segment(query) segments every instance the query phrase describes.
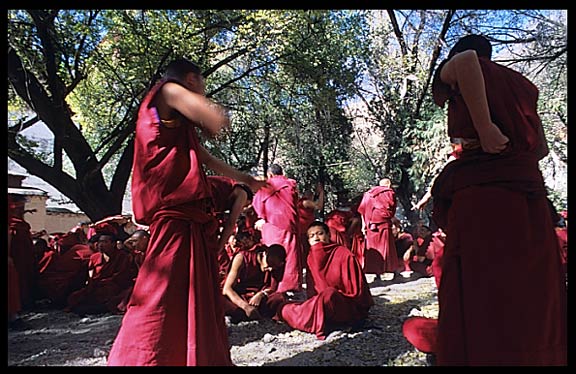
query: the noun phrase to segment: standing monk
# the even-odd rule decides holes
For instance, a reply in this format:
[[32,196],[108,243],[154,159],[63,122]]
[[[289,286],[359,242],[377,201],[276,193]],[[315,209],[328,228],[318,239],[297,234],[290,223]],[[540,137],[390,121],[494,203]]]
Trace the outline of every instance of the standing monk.
[[364,194],[358,210],[362,218],[362,228],[365,234],[366,240],[366,245],[364,257],[364,272],[367,274],[371,273],[376,274],[376,280],[380,279],[380,275],[386,272],[395,273],[398,269],[398,261],[397,252],[395,246],[395,238],[392,232],[392,218],[395,216],[397,204],[395,193],[391,186],[391,180],[387,178],[380,179],[379,186],[373,187]]
[[437,177],[432,190],[434,219],[446,234],[439,294],[439,315],[437,351],[437,365],[517,365],[567,365],[566,286],[562,275],[558,244],[546,196],[547,191],[537,162],[549,152],[537,108],[538,88],[518,72],[491,61],[492,48],[488,39],[478,35],[469,35],[459,40],[438,68],[433,81],[433,99],[441,107],[448,101],[448,135],[459,140],[464,148],[458,159],[448,163]]
[[214,135],[230,123],[223,110],[205,97],[205,82],[199,66],[185,59],[177,59],[168,65],[164,78],[151,89],[140,106],[136,127],[132,185],[132,204],[136,222],[149,226],[151,235],[146,255],[138,274],[125,316],[108,358],[108,365],[159,366],[232,365],[218,282],[218,271],[216,257],[216,221],[211,212],[211,191],[202,165],[247,184],[255,191],[265,184],[233,168],[210,154],[200,143],[197,131],[198,126],[208,135]]
[[260,219],[254,226],[262,232],[262,243],[266,245],[279,244],[285,248],[287,255],[283,278],[278,287],[278,292],[302,292],[303,265],[301,257],[302,253],[298,227],[299,219],[297,206],[298,200],[297,182],[284,176],[282,167],[277,164],[271,164],[268,176],[268,185],[257,192],[254,196],[253,207]]

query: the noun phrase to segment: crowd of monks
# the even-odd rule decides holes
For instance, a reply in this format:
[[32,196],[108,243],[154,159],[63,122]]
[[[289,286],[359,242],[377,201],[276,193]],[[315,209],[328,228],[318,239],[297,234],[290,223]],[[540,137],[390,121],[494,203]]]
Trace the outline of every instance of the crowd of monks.
[[[286,177],[278,165],[269,176],[269,185],[255,194],[239,182],[227,177],[211,177],[214,200],[213,214],[217,217],[221,236],[217,245],[220,287],[225,313],[232,322],[270,317],[297,329],[315,334],[323,340],[332,328],[360,326],[367,317],[373,301],[365,274],[374,274],[374,284],[381,282],[385,273],[396,277],[433,277],[439,287],[442,255],[446,236],[441,229],[433,230],[422,221],[409,233],[396,215],[396,198],[389,179],[385,178],[363,195],[351,201],[340,201],[335,209],[320,217],[324,204],[324,191],[320,184],[314,192],[307,190],[300,195],[295,180]],[[92,224],[80,223],[65,233],[33,233],[24,218],[24,200],[9,198],[8,321],[15,321],[20,312],[32,309],[39,303],[82,315],[94,313],[125,313],[137,274],[145,256],[149,235],[147,227],[135,224],[129,216],[112,216]],[[433,352],[436,321],[412,318],[405,322],[404,335],[420,350]],[[564,267],[567,263],[567,212],[563,211],[558,218],[557,232]]]
[[[64,233],[33,232],[24,218],[24,200],[10,197],[9,212],[10,219],[9,232],[10,246],[8,267],[9,271],[9,319],[15,319],[18,313],[34,307],[37,302],[80,314],[105,312],[120,313],[124,311],[146,248],[136,244],[144,234],[149,235],[146,227],[135,224],[129,216],[113,216],[94,223],[81,223]],[[275,275],[276,283],[271,291],[290,296],[283,299],[305,299],[307,259],[310,248],[307,232],[309,225],[318,219],[324,205],[324,190],[319,184],[314,194],[310,189],[300,195],[294,180],[286,177],[279,166],[275,165],[269,177],[269,186],[254,194],[244,185],[230,178],[219,176],[210,177],[214,199],[213,213],[218,217],[221,233],[217,248],[220,273],[220,285],[222,290],[235,255],[240,252],[259,252],[255,248],[266,248],[277,243],[286,251],[279,277]],[[433,251],[427,250],[430,240],[424,237],[413,241],[411,235],[402,231],[400,221],[395,218],[395,198],[392,188],[383,187],[390,195],[380,194],[385,212],[370,207],[373,216],[378,215],[378,222],[369,215],[362,216],[358,210],[361,201],[351,204],[342,203],[323,218],[329,230],[330,242],[346,248],[353,254],[363,273],[375,272],[378,276],[386,270],[397,273],[415,271],[430,277]],[[387,230],[381,242],[366,240],[365,231],[375,224]],[[374,259],[364,259],[370,252],[375,252]],[[363,206],[369,203],[369,199],[364,199]],[[394,266],[386,265],[391,260]],[[270,286],[264,283],[260,287]]]

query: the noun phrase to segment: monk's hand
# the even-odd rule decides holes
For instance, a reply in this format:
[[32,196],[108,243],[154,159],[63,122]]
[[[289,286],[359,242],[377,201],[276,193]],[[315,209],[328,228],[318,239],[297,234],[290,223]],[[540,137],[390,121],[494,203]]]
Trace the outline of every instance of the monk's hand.
[[482,127],[482,131],[478,132],[479,137],[481,145],[483,151],[487,153],[496,154],[500,153],[506,149],[509,142],[509,138],[502,133],[498,126],[491,122]]
[[262,231],[263,225],[267,222],[263,219],[260,219],[254,223],[254,228],[257,230]]
[[266,295],[262,292],[260,291],[258,292],[250,298],[249,302],[249,306],[250,305],[258,307],[265,296]]
[[256,319],[260,319],[261,317],[259,312],[258,311],[257,307],[250,305],[248,305],[244,310],[248,318],[253,320]]

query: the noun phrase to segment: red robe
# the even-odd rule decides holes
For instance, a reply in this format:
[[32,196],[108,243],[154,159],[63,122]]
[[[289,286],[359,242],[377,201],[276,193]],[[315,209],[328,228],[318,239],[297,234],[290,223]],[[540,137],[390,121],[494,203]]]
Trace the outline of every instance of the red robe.
[[395,246],[395,239],[391,231],[392,224],[391,219],[395,216],[397,203],[394,190],[388,187],[380,186],[375,186],[365,193],[359,206],[358,211],[362,216],[366,226],[366,249],[364,257],[364,272],[368,273],[381,274],[387,272],[395,272],[398,268],[398,261],[397,252]]
[[144,261],[138,273],[131,297],[119,331],[108,356],[108,366],[173,366],[232,365],[220,291],[218,285],[218,268],[215,250],[216,237],[216,221],[209,211],[211,197],[210,188],[197,154],[200,145],[195,125],[182,119],[179,126],[169,128],[161,124],[155,107],[150,104],[151,100],[166,81],[162,81],[149,92],[141,105],[137,121],[132,182],[132,200],[134,216],[138,223],[149,225],[151,236]]
[[[226,219],[225,212],[230,211],[234,203],[234,199],[231,197],[234,187],[239,183],[231,178],[224,176],[208,176],[207,178],[211,188],[214,208],[214,213],[218,220],[220,227],[224,225]],[[219,274],[220,280],[219,284],[224,284],[226,273],[231,261],[231,257],[226,249],[227,243],[226,246],[218,253],[217,258],[219,269]]]
[[49,299],[57,306],[64,306],[69,295],[84,286],[88,277],[88,265],[90,257],[94,252],[89,245],[81,244],[76,244],[62,253],[54,251],[46,252],[44,256],[39,263],[40,268],[38,278],[38,290],[40,298],[44,297]]
[[399,269],[401,271],[409,271],[411,270],[409,265],[410,261],[408,260],[404,261],[404,255],[408,249],[412,246],[413,242],[413,237],[410,233],[406,232],[402,232],[395,240],[395,244],[399,261],[400,262]]
[[298,195],[296,181],[283,175],[277,175],[268,179],[269,185],[262,188],[255,193],[252,205],[258,216],[266,221],[262,228],[262,237],[261,242],[266,245],[279,244],[286,248],[286,261],[283,278],[278,287],[278,292],[293,291],[300,291],[302,287],[303,264],[301,256],[302,252],[298,224],[299,220],[297,207]]
[[351,252],[355,255],[358,261],[362,268],[364,268],[364,258],[366,246],[366,242],[364,234],[362,230],[362,220],[361,216],[358,212],[358,208],[360,201],[358,203],[351,205],[351,216],[348,221],[347,230],[348,234],[350,237],[350,248]]
[[[494,155],[484,153],[480,150],[463,150],[461,157],[447,164],[436,179],[433,188],[433,216],[437,223],[446,233],[439,297],[439,315],[437,365],[567,365],[567,312],[566,285],[562,271],[557,240],[546,196],[546,190],[534,151],[538,146],[537,128],[541,126],[537,110],[538,89],[520,74],[484,58],[480,58],[492,120],[511,141],[506,152]],[[466,107],[461,96],[455,92],[449,103],[448,132],[451,137],[478,138]]]
[[317,338],[321,340],[325,339],[331,329],[343,326],[351,326],[365,319],[368,315],[370,308],[374,303],[366,278],[356,258],[346,247],[336,244],[318,243],[311,246],[307,261],[309,270],[307,274],[307,286],[308,300],[301,302],[290,302],[282,306],[278,314],[280,319],[284,321],[291,327],[303,331],[316,334]]
[[18,281],[18,273],[14,265],[12,258],[8,255],[7,272],[7,301],[8,321],[11,321],[21,310],[20,293]]
[[555,228],[559,244],[562,267],[565,273],[567,272],[567,228],[565,227],[557,227]]
[[68,309],[79,314],[90,313],[119,312],[117,306],[125,296],[125,292],[130,289],[133,285],[138,269],[131,254],[124,250],[120,250],[116,249],[112,257],[106,262],[101,252],[97,252],[90,257],[88,268],[93,271],[92,276],[84,287],[72,293],[68,298]]
[[349,210],[334,209],[326,215],[324,223],[325,222],[330,229],[330,238],[331,242],[344,246],[350,249],[351,247],[351,238],[347,235],[347,230],[349,222],[353,215],[353,212]]
[[[414,254],[409,262],[410,269],[415,272],[425,277],[429,277],[433,275],[432,270],[432,263],[434,256],[434,247],[430,246],[433,238],[431,233],[427,238],[417,237],[413,243],[415,250]],[[418,257],[424,257],[423,261],[419,261]]]
[[34,301],[34,296],[36,292],[37,274],[36,270],[34,248],[29,224],[24,219],[10,216],[9,233],[11,239],[9,253],[9,257],[11,257],[18,276],[18,282],[21,306],[25,309],[31,307]]
[[[238,275],[237,281],[233,287],[237,294],[245,300],[248,301],[258,292],[264,289],[276,290],[280,279],[280,275],[269,271],[262,272],[257,257],[256,246],[248,250],[241,250],[236,254],[243,256],[243,266]],[[280,304],[284,302],[286,297],[281,293],[275,292],[271,292],[265,300],[259,305],[258,310],[263,317],[271,318],[275,315]],[[225,311],[227,315],[233,315],[237,313],[240,315],[245,315],[244,311],[232,302],[225,296]]]
[[299,226],[301,249],[301,262],[304,267],[306,265],[304,260],[307,256],[309,250],[309,246],[308,242],[307,233],[308,226],[315,221],[315,208],[310,208],[304,207],[303,203],[305,200],[304,198],[300,198],[297,205],[299,220]]
[[303,205],[303,203],[305,200],[304,198],[300,198],[297,205],[299,220],[299,229],[301,233],[306,233],[309,225],[315,220],[315,208],[308,208]]
[[431,266],[431,270],[434,277],[438,290],[440,287],[440,282],[442,274],[442,269],[443,257],[445,242],[445,237],[437,231],[438,232],[433,233],[433,238],[430,244],[431,251],[433,259]]

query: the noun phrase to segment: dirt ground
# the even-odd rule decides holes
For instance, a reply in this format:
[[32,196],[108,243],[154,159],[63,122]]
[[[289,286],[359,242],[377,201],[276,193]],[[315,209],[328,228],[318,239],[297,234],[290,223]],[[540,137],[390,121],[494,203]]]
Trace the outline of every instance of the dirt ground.
[[[437,310],[436,290],[433,278],[403,279],[370,285],[376,305],[371,309],[369,319],[363,329],[356,331],[335,331],[324,341],[317,340],[314,335],[290,329],[287,325],[269,320],[228,324],[232,361],[239,366],[427,366],[426,355],[418,351],[407,342],[401,332],[402,322],[410,315],[436,316]],[[32,311],[22,314],[19,322],[8,327],[8,366],[105,366],[107,356],[121,323],[122,316],[109,314],[80,317],[74,314],[40,305]]]

